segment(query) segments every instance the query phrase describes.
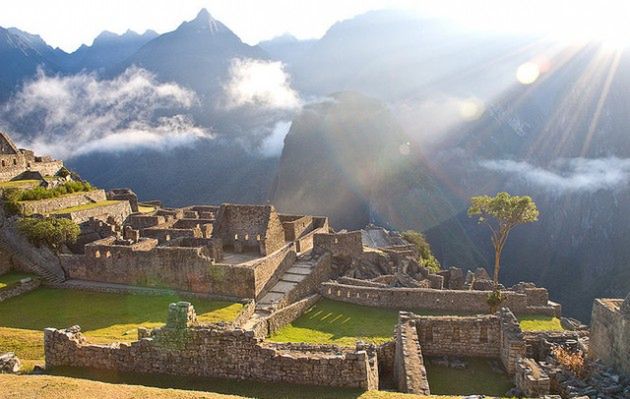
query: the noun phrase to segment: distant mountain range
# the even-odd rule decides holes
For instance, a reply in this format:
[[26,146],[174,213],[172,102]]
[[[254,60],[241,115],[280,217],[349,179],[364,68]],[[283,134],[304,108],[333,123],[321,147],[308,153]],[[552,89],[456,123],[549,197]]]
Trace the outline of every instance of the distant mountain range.
[[[550,287],[552,298],[562,301],[568,314],[588,320],[593,296],[624,296],[630,288],[630,254],[623,242],[630,233],[630,138],[630,112],[630,53],[614,53],[595,43],[582,47],[563,46],[540,37],[465,30],[444,20],[423,19],[398,11],[376,11],[334,24],[321,39],[301,41],[287,34],[251,47],[229,29],[205,10],[172,32],[117,35],[105,32],[70,55],[45,43],[40,37],[14,28],[0,30],[0,101],[6,101],[41,68],[45,73],[69,76],[84,71],[105,79],[112,79],[134,65],[154,73],[160,82],[173,82],[194,92],[199,100],[188,112],[194,123],[213,132],[215,138],[181,148],[81,155],[67,163],[93,182],[104,187],[132,186],[142,198],[161,198],[168,205],[230,201],[275,203],[281,211],[328,215],[336,228],[356,228],[373,221],[396,229],[424,230],[442,264],[474,268],[490,264],[490,249],[487,232],[465,216],[468,196],[505,190],[532,195],[542,211],[541,222],[516,229],[505,251],[504,281],[532,280]],[[251,104],[233,109],[221,106],[234,59],[283,62],[289,83],[305,105],[300,109],[275,109]],[[257,147],[270,137],[281,143],[283,136],[275,137],[277,123],[294,120],[287,134],[281,156],[263,154]],[[532,84],[522,85],[514,78],[518,67],[536,61],[541,76]],[[46,128],[42,120],[35,118],[26,126],[7,126],[26,137]]]

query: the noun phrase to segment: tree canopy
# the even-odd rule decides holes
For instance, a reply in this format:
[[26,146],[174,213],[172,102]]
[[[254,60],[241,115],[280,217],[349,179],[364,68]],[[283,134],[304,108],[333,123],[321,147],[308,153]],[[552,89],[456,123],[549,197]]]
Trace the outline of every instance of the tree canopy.
[[71,220],[62,218],[45,218],[43,219],[27,217],[19,219],[17,224],[18,230],[28,238],[33,244],[38,245],[45,244],[58,253],[64,244],[75,243],[80,233],[80,227]]
[[493,246],[495,250],[495,263],[494,276],[495,290],[498,286],[498,281],[500,266],[500,259],[503,248],[511,230],[518,225],[528,223],[534,222],[538,220],[539,212],[535,203],[530,196],[513,196],[506,192],[501,192],[492,197],[486,195],[472,197],[468,213],[469,217],[476,217],[479,223],[486,224],[491,231],[491,238]]

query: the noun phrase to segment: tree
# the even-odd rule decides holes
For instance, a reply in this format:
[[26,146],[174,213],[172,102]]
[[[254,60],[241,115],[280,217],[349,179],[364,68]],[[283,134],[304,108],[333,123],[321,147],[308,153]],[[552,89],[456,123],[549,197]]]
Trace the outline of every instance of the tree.
[[42,244],[46,244],[57,253],[61,251],[63,244],[75,243],[80,233],[80,227],[71,220],[63,218],[46,218],[42,219],[26,217],[18,220],[17,228],[23,234],[34,244],[38,246]]
[[477,217],[479,222],[487,225],[491,231],[491,238],[493,246],[495,250],[494,281],[495,292],[499,291],[498,290],[501,254],[504,248],[507,239],[511,230],[518,225],[534,222],[538,220],[539,212],[532,198],[528,196],[513,196],[505,192],[500,192],[495,197],[485,196],[476,196],[471,198],[471,204],[468,210],[469,217]]

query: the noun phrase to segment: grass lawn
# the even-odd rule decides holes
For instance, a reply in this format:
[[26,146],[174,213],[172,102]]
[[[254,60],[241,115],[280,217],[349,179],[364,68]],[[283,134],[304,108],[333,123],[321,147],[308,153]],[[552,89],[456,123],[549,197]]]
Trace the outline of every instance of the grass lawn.
[[[82,330],[92,343],[106,343],[120,341],[133,341],[137,339],[137,326],[152,327],[162,326],[167,318],[168,304],[181,299],[175,296],[159,296],[125,295],[88,292],[60,289],[40,288],[31,292],[0,303],[0,352],[7,351],[15,352],[21,359],[38,361],[43,359],[43,329],[47,327],[64,328],[74,325],[80,325]],[[229,321],[235,318],[244,305],[237,303],[206,300],[191,300],[201,322]]]
[[155,207],[151,206],[142,205],[138,205],[138,211],[141,213],[150,213],[154,211],[155,211]]
[[[398,320],[398,311],[391,309],[383,309],[352,304],[326,299],[322,299],[292,323],[286,326],[270,337],[270,341],[283,342],[330,343],[345,346],[354,346],[357,340],[378,344],[391,340]],[[439,315],[444,313],[422,310],[413,310],[414,313],[421,315]]]
[[[274,334],[269,339],[275,342],[297,342],[331,344],[336,344],[344,346],[354,346],[357,340],[378,344],[385,342],[392,339],[394,328],[398,320],[398,310],[383,309],[346,303],[327,299],[322,299],[300,317]],[[559,319],[547,316],[527,315],[520,318],[521,327],[525,330],[531,331],[557,329],[561,329]],[[440,315],[445,313],[441,312],[422,310],[411,310],[417,315]]]
[[467,368],[463,369],[456,369],[445,366],[439,366],[431,364],[430,359],[425,358],[425,366],[430,389],[432,394],[443,395],[466,395],[479,394],[497,396],[504,396],[507,391],[513,387],[513,383],[506,373],[500,374],[494,371],[490,365],[488,359],[474,358],[466,358]]
[[67,208],[61,209],[56,210],[50,213],[51,215],[56,214],[64,214],[96,208],[113,204],[120,202],[116,200],[107,200],[91,203],[85,204]]
[[9,188],[32,188],[37,186],[41,183],[40,182],[39,180],[18,180],[16,181],[0,182],[0,189]]
[[31,275],[11,272],[3,275],[0,275],[0,289],[1,289],[9,285],[16,283],[25,278],[34,277]]
[[560,331],[564,330],[561,325],[559,318],[550,316],[540,315],[524,315],[519,317],[520,326],[523,331]]
[[[328,398],[351,399],[423,399],[427,397],[399,393],[375,391],[363,392],[326,388],[263,384],[235,381],[216,383],[209,383],[218,388],[217,392],[223,392],[222,384],[239,393],[230,394],[196,391],[197,387],[179,383],[185,387],[178,389],[161,389],[149,386],[105,383],[84,379],[45,375],[19,376],[18,375],[0,375],[0,398],[77,399],[148,399],[235,399],[244,397],[235,395],[245,395],[249,397],[281,399],[285,398],[306,399],[311,398],[324,399]],[[444,399],[454,399],[454,397],[438,397]]]

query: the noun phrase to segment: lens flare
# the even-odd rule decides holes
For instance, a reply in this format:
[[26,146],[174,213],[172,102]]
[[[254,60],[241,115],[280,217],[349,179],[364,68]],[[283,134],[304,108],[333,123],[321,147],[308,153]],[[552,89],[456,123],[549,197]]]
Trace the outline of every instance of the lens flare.
[[524,85],[528,85],[533,83],[539,78],[540,74],[540,68],[537,63],[531,62],[526,62],[518,67],[516,74],[516,78],[520,83]]

